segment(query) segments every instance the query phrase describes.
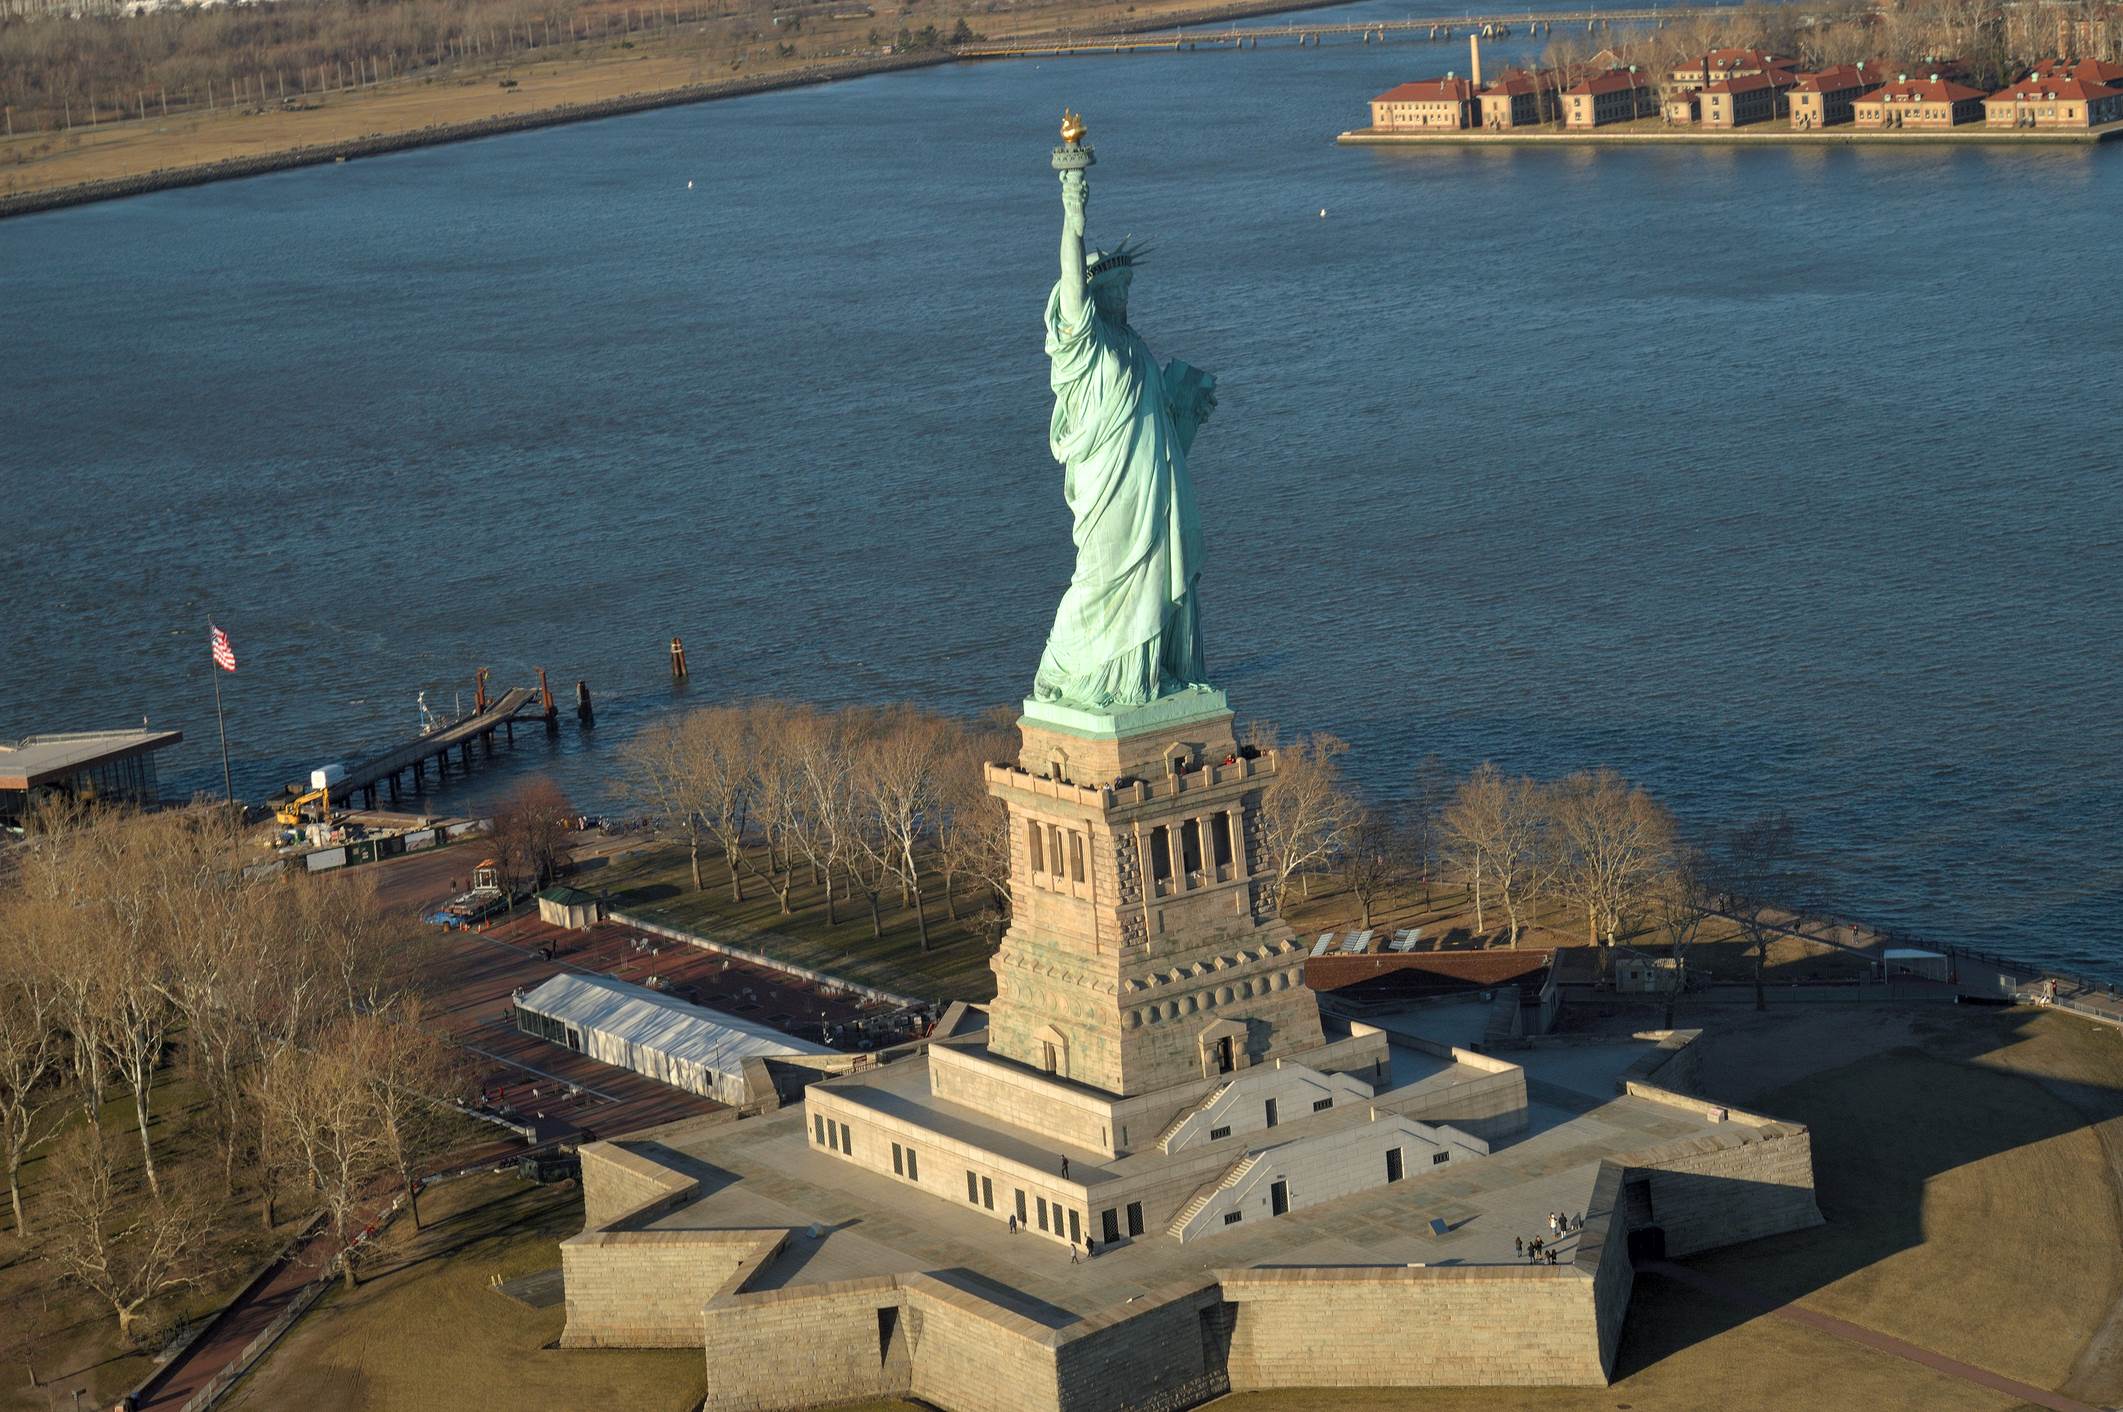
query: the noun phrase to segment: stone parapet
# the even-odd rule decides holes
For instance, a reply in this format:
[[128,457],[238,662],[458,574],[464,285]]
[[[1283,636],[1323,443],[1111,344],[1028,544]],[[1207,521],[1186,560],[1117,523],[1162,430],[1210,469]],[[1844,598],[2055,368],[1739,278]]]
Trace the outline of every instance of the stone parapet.
[[703,1309],[712,1299],[740,1285],[778,1252],[789,1233],[778,1231],[645,1231],[586,1233],[561,1243],[567,1321],[561,1343],[568,1347],[695,1347],[703,1336]]
[[1260,1269],[1218,1271],[1224,1298],[1237,1306],[1228,1365],[1232,1392],[1311,1386],[1603,1386],[1608,1375],[1600,1357],[1594,1279],[1573,1266],[1507,1266]]

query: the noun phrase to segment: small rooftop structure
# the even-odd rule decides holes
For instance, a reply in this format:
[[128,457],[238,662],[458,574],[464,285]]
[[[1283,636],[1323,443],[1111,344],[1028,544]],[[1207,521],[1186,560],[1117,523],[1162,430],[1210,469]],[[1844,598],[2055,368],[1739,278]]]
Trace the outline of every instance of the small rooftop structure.
[[603,901],[595,895],[570,886],[553,886],[539,893],[537,899],[540,919],[548,924],[573,930],[586,930],[603,918]]
[[755,1023],[668,997],[649,989],[600,976],[560,973],[516,999],[518,1028],[597,1059],[726,1103],[741,1104],[749,1098],[743,1064],[747,1059],[835,1055],[837,1051]]
[[20,819],[35,792],[47,791],[87,799],[151,802],[160,797],[153,753],[182,741],[181,731],[125,730],[52,733],[28,736],[13,744],[0,744],[0,819]]

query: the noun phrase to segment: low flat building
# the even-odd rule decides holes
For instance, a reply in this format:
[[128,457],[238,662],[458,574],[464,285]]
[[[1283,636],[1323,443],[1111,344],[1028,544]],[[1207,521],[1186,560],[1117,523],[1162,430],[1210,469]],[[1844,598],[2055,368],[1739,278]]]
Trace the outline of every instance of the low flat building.
[[1773,71],[1733,78],[1710,84],[1699,95],[1701,124],[1706,128],[1725,129],[1771,121],[1789,112],[1785,94],[1798,81],[1786,72]]
[[2037,130],[2086,129],[2123,119],[2123,89],[2075,77],[2066,74],[2034,75],[1983,99],[1986,125],[1992,128],[2016,128]]
[[1586,79],[1568,90],[1564,96],[1565,125],[1573,129],[1586,129],[1635,120],[1658,112],[1658,95],[1654,86],[1633,68],[1609,70]]
[[1449,75],[1444,79],[1405,83],[1383,92],[1371,101],[1372,127],[1380,131],[1415,131],[1472,128],[1479,122],[1476,85]]
[[1961,83],[1934,75],[1926,79],[1910,80],[1906,76],[1866,94],[1853,104],[1853,125],[1866,130],[1942,130],[1984,119],[1984,93]]
[[1661,115],[1663,120],[1672,125],[1692,125],[1698,122],[1700,117],[1700,101],[1698,91],[1692,89],[1669,93],[1661,102]]
[[1799,75],[1787,95],[1790,124],[1795,130],[1811,130],[1852,123],[1856,101],[1878,86],[1862,64],[1843,65]]
[[89,802],[151,804],[160,798],[154,753],[182,741],[182,732],[139,729],[41,734],[27,737],[13,744],[0,744],[0,822],[19,823],[36,799],[49,795]]
[[785,1034],[770,1027],[681,1001],[647,988],[597,975],[562,973],[515,998],[514,1013],[518,1030],[683,1090],[735,1106],[767,1102],[778,1087],[763,1061],[839,1056],[839,1051]]

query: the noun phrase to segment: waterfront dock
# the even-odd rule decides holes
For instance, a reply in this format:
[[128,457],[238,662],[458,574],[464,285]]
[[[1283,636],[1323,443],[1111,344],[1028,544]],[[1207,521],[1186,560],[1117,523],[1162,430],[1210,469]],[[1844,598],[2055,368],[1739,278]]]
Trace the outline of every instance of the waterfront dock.
[[[358,791],[366,808],[375,809],[380,785],[394,802],[400,797],[400,777],[408,777],[408,789],[421,789],[431,760],[438,780],[448,772],[452,752],[459,754],[461,768],[468,773],[472,766],[475,744],[483,746],[485,755],[492,756],[496,731],[513,742],[513,726],[519,718],[549,719],[550,707],[536,688],[520,687],[508,690],[492,704],[416,738],[391,747],[348,765],[343,776],[331,786],[334,800],[351,799]],[[307,792],[306,782],[287,786],[291,797]]]

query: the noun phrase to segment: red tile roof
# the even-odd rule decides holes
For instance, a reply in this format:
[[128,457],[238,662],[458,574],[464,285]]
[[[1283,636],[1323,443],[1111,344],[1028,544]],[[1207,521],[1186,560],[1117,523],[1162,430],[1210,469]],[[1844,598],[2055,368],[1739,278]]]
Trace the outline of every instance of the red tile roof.
[[1959,102],[1988,96],[1973,88],[1947,80],[1905,80],[1885,85],[1863,96],[1860,102]]
[[1465,101],[1474,97],[1475,91],[1471,81],[1458,79],[1440,79],[1401,84],[1377,96],[1372,102],[1416,102]]
[[2030,77],[2066,74],[2082,81],[2110,86],[2123,85],[2123,63],[2112,63],[2089,59],[2076,62],[2056,59],[2036,65]]
[[1650,86],[1649,81],[1626,70],[1610,70],[1586,79],[1567,91],[1571,96],[1594,96],[1626,91]]
[[1781,72],[1769,72],[1723,80],[1709,85],[1701,91],[1714,94],[1721,93],[1735,94],[1765,89],[1773,90],[1791,87],[1797,82],[1791,75]]
[[1854,65],[1840,65],[1799,76],[1795,88],[1800,91],[1817,92],[1837,91],[1856,87],[1864,87],[1875,81],[1861,68]]
[[2123,89],[2087,82],[2075,77],[2063,78],[2052,76],[2035,75],[1990,95],[1988,101],[2028,101],[2048,99],[2060,99],[2080,101],[2113,97],[2123,93]]

